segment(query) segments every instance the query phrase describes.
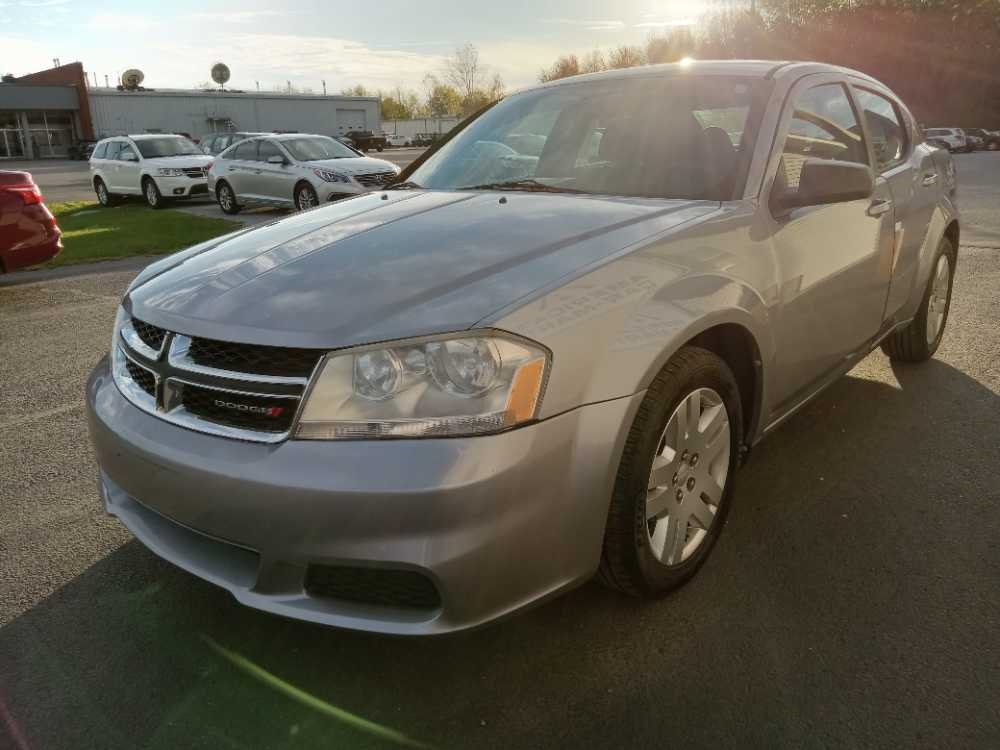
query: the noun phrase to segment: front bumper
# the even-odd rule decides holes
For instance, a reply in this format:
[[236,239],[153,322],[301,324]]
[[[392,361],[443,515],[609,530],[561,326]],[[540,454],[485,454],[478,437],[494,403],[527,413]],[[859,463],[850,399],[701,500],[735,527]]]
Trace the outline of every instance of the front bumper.
[[167,198],[174,197],[185,197],[195,195],[208,195],[208,182],[206,177],[198,178],[155,175],[154,179],[163,197]]
[[[396,634],[433,634],[471,628],[511,613],[587,580],[598,567],[608,504],[623,442],[641,395],[580,408],[534,425],[493,436],[446,439],[335,442],[290,440],[279,444],[250,443],[191,432],[142,412],[124,399],[114,384],[105,359],[93,373],[86,388],[90,429],[101,471],[101,491],[106,508],[157,554],[194,574],[223,587],[245,605],[287,616],[341,627]],[[343,565],[417,571],[432,580],[440,595],[440,606],[432,610],[360,603],[306,593],[304,582],[309,565]]]

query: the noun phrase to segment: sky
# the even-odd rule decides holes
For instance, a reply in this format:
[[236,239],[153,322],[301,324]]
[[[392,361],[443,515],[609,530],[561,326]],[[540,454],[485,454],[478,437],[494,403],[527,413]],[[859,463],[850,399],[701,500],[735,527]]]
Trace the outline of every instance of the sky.
[[403,0],[298,0],[293,6],[266,0],[169,1],[154,3],[145,0],[98,2],[91,0],[0,0],[0,73],[24,74],[51,67],[55,57],[63,64],[80,60],[93,81],[94,72],[103,87],[105,74],[113,85],[126,68],[142,69],[147,87],[191,88],[209,80],[211,65],[221,60],[231,67],[231,88],[273,90],[288,83],[320,93],[324,79],[330,94],[355,84],[388,91],[398,85],[420,91],[425,74],[440,73],[444,58],[465,42],[477,46],[481,61],[504,79],[510,91],[536,82],[540,70],[561,54],[642,42],[651,31],[692,23],[707,9],[728,0],[515,0],[497,1]]

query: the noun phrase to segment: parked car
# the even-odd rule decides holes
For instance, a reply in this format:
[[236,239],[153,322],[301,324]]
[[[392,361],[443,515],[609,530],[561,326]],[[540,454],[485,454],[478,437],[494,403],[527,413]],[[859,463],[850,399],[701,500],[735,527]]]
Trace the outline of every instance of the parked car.
[[947,142],[949,150],[953,153],[958,152],[971,152],[973,148],[964,131],[959,128],[932,128],[925,131],[925,136]]
[[156,209],[163,208],[168,200],[208,194],[207,173],[213,158],[204,154],[187,138],[175,135],[155,134],[144,134],[107,138],[98,143],[90,159],[91,182],[101,206],[110,206],[121,196],[142,195],[149,206]]
[[208,175],[209,187],[223,211],[229,214],[238,213],[245,205],[266,205],[293,206],[299,210],[382,187],[395,179],[400,169],[388,161],[363,156],[333,138],[321,135],[287,134],[251,138],[232,146],[218,156]]
[[42,263],[56,256],[62,249],[61,232],[52,214],[44,203],[42,194],[30,173],[19,171],[0,171],[0,272],[9,272],[17,269]]
[[[916,362],[932,357],[946,329],[958,243],[955,167],[948,153],[924,145],[910,111],[888,88],[869,76],[828,65],[732,61],[646,67],[570,78],[513,94],[462,126],[445,147],[405,170],[394,189],[373,193],[196,246],[149,265],[129,287],[117,314],[111,355],[98,365],[87,384],[87,404],[104,506],[156,553],[262,610],[330,625],[399,634],[436,634],[478,626],[568,590],[594,577],[631,596],[656,597],[689,579],[712,551],[732,505],[735,475],[754,445],[880,345],[893,360]],[[508,135],[529,132],[547,137],[541,159],[504,145]],[[795,487],[777,485],[774,501],[795,510]],[[865,481],[831,456],[831,469],[843,481]]]
[[382,134],[377,135],[370,131],[355,130],[346,132],[343,136],[350,140],[359,151],[364,152],[374,149],[379,152],[383,151],[387,147],[388,143],[386,137]]
[[976,130],[964,130],[969,147],[969,151],[983,150],[986,144],[985,139],[976,134]]
[[977,148],[988,150],[996,150],[1000,149],[1000,133],[993,131],[988,131],[984,129],[970,129],[966,131],[967,135],[978,140]]
[[97,142],[89,140],[82,140],[68,146],[67,151],[67,157],[72,160],[89,160]]
[[385,136],[388,144],[391,147],[405,147],[410,145],[409,140],[406,136],[393,134]]
[[438,133],[417,133],[411,140],[411,145],[420,147],[424,147],[432,145],[442,136]]
[[247,138],[267,134],[260,132],[226,132],[209,134],[202,137],[199,146],[204,153],[215,156],[230,146]]

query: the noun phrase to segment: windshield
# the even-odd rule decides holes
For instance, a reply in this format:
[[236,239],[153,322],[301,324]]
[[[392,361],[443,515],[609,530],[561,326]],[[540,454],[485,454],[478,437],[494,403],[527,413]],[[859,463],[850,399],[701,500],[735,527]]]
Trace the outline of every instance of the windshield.
[[138,139],[134,142],[143,158],[150,158],[180,156],[204,156],[203,152],[192,142],[186,138],[178,136],[146,139]]
[[280,141],[296,161],[311,161],[341,158],[356,158],[359,154],[333,138],[319,136],[298,138]]
[[513,189],[575,192],[634,197],[724,200],[732,197],[742,157],[753,147],[744,136],[748,128],[754,80],[686,76],[682,78],[640,78],[582,82],[535,90],[508,98],[477,119],[412,174],[409,181],[428,189]]

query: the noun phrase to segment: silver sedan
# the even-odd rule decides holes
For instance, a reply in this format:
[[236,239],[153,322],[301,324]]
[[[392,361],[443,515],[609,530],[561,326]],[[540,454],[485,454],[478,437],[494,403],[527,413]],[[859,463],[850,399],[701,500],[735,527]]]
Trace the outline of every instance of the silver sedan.
[[[224,588],[250,607],[331,625],[400,634],[432,634],[475,627],[542,601],[594,577],[632,597],[657,597],[694,576],[721,536],[734,496],[734,479],[752,448],[804,404],[879,346],[894,361],[917,362],[932,358],[946,332],[959,237],[955,167],[948,152],[925,145],[913,116],[893,91],[867,75],[825,65],[734,61],[655,66],[570,78],[514,94],[482,113],[389,188],[208,242],[151,264],[131,285],[118,312],[111,351],[89,380],[87,399],[104,506],[157,554]],[[774,500],[796,513],[796,488],[777,480]],[[854,470],[831,455],[831,467],[846,477]]]
[[277,134],[247,139],[231,146],[217,156],[208,174],[208,185],[222,210],[228,214],[237,214],[244,206],[257,205],[291,206],[301,210],[382,187],[394,180],[400,169],[390,162],[365,156],[335,139],[320,135],[294,134]]

